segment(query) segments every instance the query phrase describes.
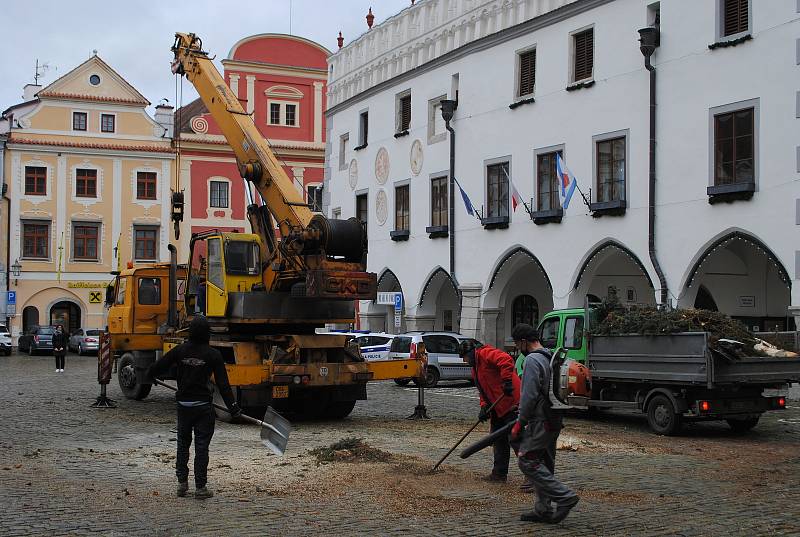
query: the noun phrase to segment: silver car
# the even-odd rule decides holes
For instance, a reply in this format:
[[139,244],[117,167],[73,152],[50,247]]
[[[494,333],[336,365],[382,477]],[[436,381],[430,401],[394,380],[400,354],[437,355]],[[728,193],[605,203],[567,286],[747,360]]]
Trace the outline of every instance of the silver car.
[[77,353],[80,355],[87,353],[97,353],[99,348],[100,337],[103,331],[98,329],[79,329],[71,335],[68,341],[68,349]]
[[[472,380],[472,371],[469,365],[459,356],[458,352],[461,341],[466,340],[472,340],[476,344],[480,344],[475,340],[454,332],[411,332],[395,336],[391,343],[389,354],[389,359],[402,359],[415,358],[421,343],[423,345],[428,357],[425,381],[425,388],[431,388],[437,385],[440,380]],[[395,379],[396,384],[403,386],[408,384],[412,379]]]

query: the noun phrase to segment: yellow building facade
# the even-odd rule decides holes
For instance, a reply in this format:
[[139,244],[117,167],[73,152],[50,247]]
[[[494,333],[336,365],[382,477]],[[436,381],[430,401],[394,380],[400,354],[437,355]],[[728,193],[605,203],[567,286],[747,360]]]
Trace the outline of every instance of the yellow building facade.
[[170,192],[175,160],[171,142],[171,125],[161,125],[145,111],[150,102],[96,55],[3,114],[8,129],[4,168],[10,202],[8,259],[11,270],[9,290],[16,291],[16,307],[9,312],[11,336],[17,336],[33,325],[62,324],[70,334],[79,328],[105,328],[104,308],[105,286],[113,277],[110,273],[131,261],[140,263],[168,260]]

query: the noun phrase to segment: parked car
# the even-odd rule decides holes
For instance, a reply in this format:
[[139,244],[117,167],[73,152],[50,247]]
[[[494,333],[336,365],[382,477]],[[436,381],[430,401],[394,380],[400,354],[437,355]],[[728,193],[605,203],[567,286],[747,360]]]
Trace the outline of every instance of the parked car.
[[11,355],[12,349],[12,343],[11,336],[8,329],[5,325],[0,325],[0,351],[7,356]]
[[68,349],[81,355],[85,353],[98,353],[100,338],[103,330],[95,329],[79,329],[71,335],[68,341]]
[[[412,332],[395,336],[391,343],[389,354],[389,359],[406,359],[416,357],[417,350],[422,343],[428,357],[428,362],[424,384],[425,388],[431,388],[437,385],[440,380],[472,380],[471,367],[459,356],[458,351],[461,341],[472,339],[453,332]],[[412,379],[395,379],[396,384],[403,386],[408,384]],[[475,343],[480,344],[473,339]]]
[[41,351],[45,351],[52,352],[53,349],[52,338],[55,332],[55,326],[33,326],[20,336],[18,342],[18,347],[20,352],[27,352],[31,355]]
[[354,339],[359,346],[363,357],[366,361],[389,360],[390,345],[396,335],[391,334],[382,333],[359,334]]

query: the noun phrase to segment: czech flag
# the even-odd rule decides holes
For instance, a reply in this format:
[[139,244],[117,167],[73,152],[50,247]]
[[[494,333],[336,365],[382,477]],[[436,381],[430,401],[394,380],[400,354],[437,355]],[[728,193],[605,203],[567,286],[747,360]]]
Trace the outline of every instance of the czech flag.
[[509,179],[511,189],[512,197],[511,195],[512,208],[513,213],[519,205],[523,203],[522,197],[521,196],[513,182]]
[[560,185],[559,193],[563,210],[567,209],[577,184],[576,178],[568,168],[559,154],[557,155],[556,167]]

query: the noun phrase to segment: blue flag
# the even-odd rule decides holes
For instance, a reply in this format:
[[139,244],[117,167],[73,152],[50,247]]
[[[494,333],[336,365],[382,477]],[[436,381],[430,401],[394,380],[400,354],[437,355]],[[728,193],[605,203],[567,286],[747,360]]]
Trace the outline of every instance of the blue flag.
[[468,196],[461,186],[459,182],[454,177],[454,181],[458,187],[463,201],[467,212],[470,216],[474,216],[475,211],[473,205],[470,200]]

